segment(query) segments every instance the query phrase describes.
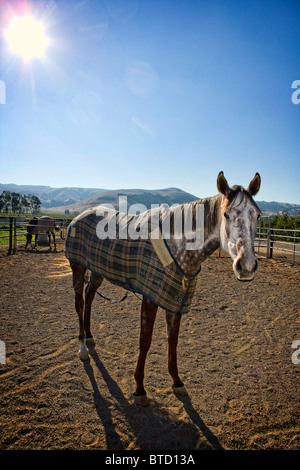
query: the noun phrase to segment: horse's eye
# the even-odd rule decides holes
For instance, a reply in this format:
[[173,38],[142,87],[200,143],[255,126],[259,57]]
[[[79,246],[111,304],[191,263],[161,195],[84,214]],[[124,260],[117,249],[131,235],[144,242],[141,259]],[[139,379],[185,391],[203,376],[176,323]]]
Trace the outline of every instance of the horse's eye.
[[228,221],[229,217],[229,214],[226,212],[224,212],[224,216]]

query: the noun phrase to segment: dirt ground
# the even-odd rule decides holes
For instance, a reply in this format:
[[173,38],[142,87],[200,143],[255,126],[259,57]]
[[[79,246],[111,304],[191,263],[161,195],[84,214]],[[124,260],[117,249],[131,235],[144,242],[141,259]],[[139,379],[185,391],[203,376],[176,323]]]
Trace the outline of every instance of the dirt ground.
[[[60,245],[58,252],[49,252],[47,248],[41,248],[36,252],[26,252],[22,249],[8,257],[5,250],[0,252],[1,301],[0,310],[0,338],[6,345],[6,364],[0,364],[0,449],[136,450],[257,449],[300,449],[300,365],[292,362],[292,342],[300,339],[299,288],[300,268],[276,261],[259,258],[259,270],[254,281],[247,283],[237,282],[229,258],[213,256],[203,264],[191,312],[182,319],[179,343],[179,370],[188,391],[187,397],[176,397],[171,390],[171,380],[167,371],[167,343],[164,311],[159,310],[146,367],[146,385],[150,402],[146,408],[133,404],[134,372],[138,354],[140,301],[131,293],[122,304],[112,304],[97,297],[93,303],[92,330],[96,343],[88,361],[82,362],[78,357],[78,330],[70,270]],[[107,297],[120,298],[125,291],[105,282],[100,289]]]

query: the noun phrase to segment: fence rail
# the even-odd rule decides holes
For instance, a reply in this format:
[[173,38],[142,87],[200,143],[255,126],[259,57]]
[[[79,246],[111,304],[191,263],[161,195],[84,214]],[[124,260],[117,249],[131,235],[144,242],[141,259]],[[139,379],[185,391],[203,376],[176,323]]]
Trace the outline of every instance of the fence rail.
[[284,229],[258,226],[255,241],[255,247],[258,254],[265,255],[266,257],[271,259],[280,256],[284,256],[285,252],[288,258],[294,266],[296,261],[299,261],[300,251],[300,230],[292,229]]
[[[271,258],[282,256],[285,252],[289,260],[294,265],[296,261],[300,261],[300,230],[288,229],[283,229],[268,227],[263,227],[258,225],[255,241],[255,249],[257,254]],[[0,216],[0,243],[4,242],[8,247],[9,254],[16,251],[18,243],[25,243],[26,239],[28,223],[33,217],[10,216]],[[52,218],[60,227],[64,236],[71,219],[70,217],[64,218],[65,217],[57,218]],[[64,243],[64,240],[56,236],[56,244]]]

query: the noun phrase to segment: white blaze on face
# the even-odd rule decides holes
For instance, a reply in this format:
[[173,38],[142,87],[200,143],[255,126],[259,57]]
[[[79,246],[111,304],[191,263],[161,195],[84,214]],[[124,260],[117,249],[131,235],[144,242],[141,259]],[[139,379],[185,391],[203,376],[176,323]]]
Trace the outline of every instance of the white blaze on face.
[[227,208],[222,217],[220,232],[220,236],[221,248],[230,255],[233,260],[233,269],[236,276],[239,280],[249,280],[253,279],[257,266],[257,261],[254,252],[254,239],[256,231],[257,220],[259,212],[255,205],[247,195],[241,191]]

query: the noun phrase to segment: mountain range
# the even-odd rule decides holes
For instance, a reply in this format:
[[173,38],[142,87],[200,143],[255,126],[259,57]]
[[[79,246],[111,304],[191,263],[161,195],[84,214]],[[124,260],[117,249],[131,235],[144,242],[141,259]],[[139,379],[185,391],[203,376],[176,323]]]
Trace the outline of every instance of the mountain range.
[[34,195],[38,197],[42,203],[42,207],[45,209],[71,204],[78,202],[105,191],[105,189],[93,188],[64,187],[60,188],[54,188],[49,186],[29,185],[5,184],[0,184],[0,193],[5,190],[19,193],[23,195]]
[[150,190],[138,189],[122,189],[105,191],[92,196],[89,198],[72,204],[67,206],[57,207],[55,209],[61,212],[70,211],[81,212],[89,208],[97,206],[101,204],[108,204],[112,205],[116,208],[119,208],[120,199],[126,197],[126,209],[130,214],[130,207],[134,204],[142,204],[149,210],[152,204],[157,204],[159,205],[164,203],[170,206],[173,204],[178,204],[190,202],[199,198],[194,195],[177,188],[167,188],[165,189]]
[[[41,201],[43,211],[66,214],[66,210],[69,214],[79,213],[88,208],[96,206],[100,204],[111,204],[117,208],[119,205],[119,196],[126,196],[128,208],[133,204],[142,204],[148,208],[153,204],[161,204],[165,203],[169,205],[190,202],[199,198],[199,196],[194,195],[177,188],[171,188],[151,190],[139,189],[125,189],[109,190],[97,188],[87,188],[69,187],[55,188],[48,186],[5,184],[0,184],[0,193],[5,190],[22,194],[38,196]],[[300,211],[300,205],[281,202],[276,202],[256,201],[264,215],[272,215],[281,212],[286,212],[292,215],[297,215]]]

